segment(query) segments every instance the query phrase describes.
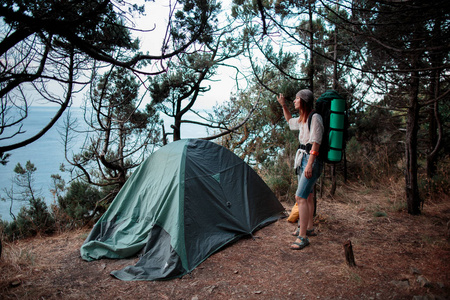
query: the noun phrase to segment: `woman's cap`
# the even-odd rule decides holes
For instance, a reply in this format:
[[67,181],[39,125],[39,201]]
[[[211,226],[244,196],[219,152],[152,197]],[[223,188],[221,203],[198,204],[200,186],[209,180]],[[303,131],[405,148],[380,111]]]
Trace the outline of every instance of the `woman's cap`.
[[298,97],[299,97],[306,102],[309,102],[314,100],[314,98],[313,94],[310,90],[306,89],[302,89],[295,95]]

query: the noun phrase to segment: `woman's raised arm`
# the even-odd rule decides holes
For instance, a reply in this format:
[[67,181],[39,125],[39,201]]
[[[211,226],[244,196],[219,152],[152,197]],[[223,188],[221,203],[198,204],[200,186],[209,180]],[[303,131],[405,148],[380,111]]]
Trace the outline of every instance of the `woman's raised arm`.
[[292,116],[287,106],[285,98],[283,94],[281,92],[277,98],[277,101],[281,104],[283,111],[284,116],[286,120],[286,121],[290,122],[289,121],[292,117]]

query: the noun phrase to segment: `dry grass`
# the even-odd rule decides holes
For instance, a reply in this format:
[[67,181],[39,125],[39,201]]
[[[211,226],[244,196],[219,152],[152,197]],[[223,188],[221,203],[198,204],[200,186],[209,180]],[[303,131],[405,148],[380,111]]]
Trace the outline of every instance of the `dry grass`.
[[[446,195],[425,204],[421,216],[410,216],[404,211],[402,190],[397,188],[401,183],[387,182],[377,191],[360,184],[352,183],[338,189],[334,198],[318,199],[318,215],[315,221],[319,236],[311,238],[311,245],[299,252],[288,249],[294,238],[290,235],[296,225],[281,220],[255,233],[255,239],[243,239],[211,256],[190,274],[180,279],[161,282],[124,282],[112,278],[108,273],[134,263],[137,259],[119,260],[102,260],[88,263],[80,260],[79,249],[89,230],[74,231],[49,237],[40,237],[5,245],[4,254],[0,263],[0,299],[129,299],[133,298],[158,299],[338,299],[410,299],[414,296],[432,295],[440,299],[450,298],[450,251],[448,225],[450,220],[450,200]],[[348,240],[352,241],[357,267],[351,268],[346,265],[342,244]],[[420,276],[428,280],[427,285],[418,281]],[[288,210],[292,204],[286,204]]]

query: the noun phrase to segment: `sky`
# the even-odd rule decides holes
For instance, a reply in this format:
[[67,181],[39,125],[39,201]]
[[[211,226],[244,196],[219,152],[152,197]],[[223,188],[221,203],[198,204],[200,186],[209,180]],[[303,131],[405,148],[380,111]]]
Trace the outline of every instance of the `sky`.
[[[170,6],[176,1],[158,0],[153,1],[146,2],[146,11],[144,16],[137,16],[133,20],[136,29],[152,30],[148,32],[133,31],[133,34],[139,38],[141,42],[141,52],[147,52],[152,55],[160,55],[161,49],[166,31],[166,27],[170,11]],[[228,100],[233,92],[236,92],[236,83],[234,78],[235,74],[231,68],[222,67],[218,69],[217,74],[212,82],[203,83],[211,86],[211,90],[200,96],[196,102],[194,109],[200,110],[204,109],[209,110],[213,107]],[[224,0],[222,6],[226,12],[230,12],[231,0]],[[82,97],[76,97],[74,100],[74,106],[79,107],[82,103]],[[146,96],[144,103],[145,104],[151,101],[150,96]],[[236,60],[232,63],[241,64],[240,60]],[[141,0],[137,4],[145,2]]]
[[[154,26],[155,30],[153,34],[141,35],[139,37],[142,41],[142,48],[144,52],[148,50],[150,54],[159,54],[166,29],[167,20],[169,19],[169,7],[168,3],[172,2],[167,0],[159,1],[158,0],[149,4],[148,3],[147,16],[141,19],[136,19],[137,27],[143,26],[149,28]],[[223,67],[218,69],[218,73],[214,78],[215,82],[207,82],[211,86],[211,90],[200,96],[194,108],[199,108],[209,110],[218,103],[222,103],[230,98],[230,94],[236,91],[235,81],[233,78],[234,74],[230,68]],[[230,10],[231,1],[227,0],[222,5],[225,12]],[[146,25],[147,20],[152,20]],[[233,63],[240,63],[237,60]]]
[[[144,16],[136,16],[133,20],[136,29],[147,30],[152,30],[146,32],[132,31],[134,36],[138,37],[141,43],[141,51],[145,53],[147,52],[152,55],[159,55],[161,52],[161,48],[166,32],[166,27],[170,11],[170,4],[175,1],[159,0],[146,2],[146,11]],[[237,91],[234,71],[228,67],[219,67],[213,81],[203,82],[201,86],[210,86],[210,90],[199,96],[193,108],[196,112],[210,111],[216,106],[229,100],[231,95]],[[73,102],[72,106],[77,107],[83,106],[86,93],[90,91],[85,87],[81,93],[76,94],[73,98]],[[144,96],[141,106],[142,108],[152,100],[149,93],[145,91],[145,88],[141,88],[140,97]],[[222,7],[229,7],[223,10],[229,13],[231,5],[231,0],[226,0]],[[242,64],[238,59],[232,62],[237,65]],[[168,128],[170,120],[168,118],[165,124]],[[244,82],[242,82],[240,88],[245,87]],[[136,3],[139,4],[145,2],[141,0]]]

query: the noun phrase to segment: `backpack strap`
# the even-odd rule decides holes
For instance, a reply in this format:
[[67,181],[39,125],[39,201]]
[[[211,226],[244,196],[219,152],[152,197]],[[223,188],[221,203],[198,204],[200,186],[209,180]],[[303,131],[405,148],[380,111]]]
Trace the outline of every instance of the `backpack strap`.
[[[298,148],[298,149],[302,149],[304,150],[309,154],[312,147],[312,144],[305,144],[307,145],[300,144]],[[310,130],[312,120],[312,116],[316,113],[318,113],[314,110],[312,110],[312,111],[308,117],[307,121],[308,123],[308,130]]]
[[312,119],[313,115],[317,113],[317,111],[313,110],[312,111],[308,117],[307,121],[308,123],[308,128],[310,131]]

